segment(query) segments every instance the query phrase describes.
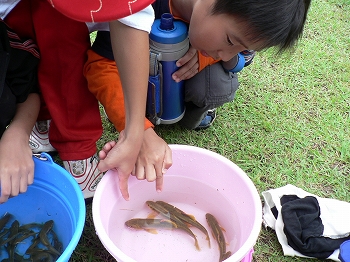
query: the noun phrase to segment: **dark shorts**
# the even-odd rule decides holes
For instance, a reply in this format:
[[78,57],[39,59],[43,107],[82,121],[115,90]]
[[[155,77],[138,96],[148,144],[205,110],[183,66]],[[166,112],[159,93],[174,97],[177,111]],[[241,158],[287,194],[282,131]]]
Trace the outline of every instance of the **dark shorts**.
[[226,72],[220,63],[217,63],[210,66],[208,66],[192,78],[185,81],[185,97],[186,111],[184,116],[180,123],[180,124],[189,129],[193,129],[197,127],[206,114],[207,110],[219,107],[228,102],[233,101],[236,92],[239,86],[238,77],[236,73]]
[[6,128],[10,123],[14,116],[16,112],[17,103],[16,102],[16,98],[11,91],[7,84],[5,83],[3,87],[2,93],[0,99],[0,110],[1,114],[0,121],[0,139]]

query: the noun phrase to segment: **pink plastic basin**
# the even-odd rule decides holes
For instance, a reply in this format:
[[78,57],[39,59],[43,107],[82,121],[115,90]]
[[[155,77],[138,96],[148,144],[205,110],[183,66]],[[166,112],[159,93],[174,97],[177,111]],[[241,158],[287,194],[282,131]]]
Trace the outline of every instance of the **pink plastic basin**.
[[127,228],[124,223],[131,218],[145,218],[152,212],[145,203],[148,200],[156,201],[162,200],[174,205],[186,212],[191,214],[209,230],[205,217],[206,212],[214,215],[225,230],[227,249],[233,253],[225,262],[251,261],[251,253],[260,232],[262,219],[262,209],[259,195],[254,185],[247,175],[236,165],[225,157],[211,151],[196,147],[183,145],[171,145],[173,152],[173,165],[164,176],[164,190],[160,193],[156,192],[154,182],[148,182],[131,177],[129,181],[130,201],[125,201],[122,197],[118,188],[115,171],[108,171],[99,184],[93,200],[92,212],[96,232],[105,248],[119,262],[180,262],[185,261],[212,262],[219,261],[219,250],[215,240],[211,238],[212,245],[210,249],[205,235],[195,228],[190,227],[198,239],[201,250],[197,251],[195,247],[193,238],[179,230],[158,230],[157,234]]

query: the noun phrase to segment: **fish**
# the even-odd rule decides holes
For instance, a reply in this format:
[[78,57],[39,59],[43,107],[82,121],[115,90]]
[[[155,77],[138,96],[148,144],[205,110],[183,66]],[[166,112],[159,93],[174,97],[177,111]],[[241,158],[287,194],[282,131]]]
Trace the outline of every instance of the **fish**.
[[50,230],[52,229],[54,222],[53,220],[48,220],[50,221],[45,222],[41,229],[39,233],[39,237],[42,243],[46,246],[50,246],[51,244],[49,239],[47,235]]
[[47,253],[51,255],[53,257],[57,258],[61,255],[59,254],[57,254],[57,252],[50,248],[45,249],[36,247],[26,251],[26,254],[29,254],[31,256],[38,255],[36,254],[43,253]]
[[[47,259],[44,261],[52,261],[51,259],[57,260],[58,257],[62,254],[62,250],[60,250],[54,247],[50,246],[45,246],[46,248],[44,249],[40,247],[39,248],[39,244],[43,244],[40,238],[39,234],[37,234],[37,235],[32,241],[32,243],[28,248],[25,253],[25,254],[29,255],[33,262],[34,261],[42,261],[40,260],[34,260],[36,259],[40,259],[40,257],[42,257],[41,259]],[[51,230],[52,233],[55,232]],[[49,254],[50,256],[47,255]]]
[[142,218],[134,218],[125,222],[125,225],[130,228],[142,230],[144,230],[151,233],[157,234],[156,228],[157,229],[169,229],[171,230],[177,228],[177,225],[173,222],[171,220],[165,219]]
[[61,242],[60,242],[56,233],[54,232],[56,231],[51,230],[51,232],[53,236],[53,246],[61,255],[63,252],[63,246]]
[[209,234],[206,228],[195,219],[195,217],[186,213],[180,209],[170,204],[163,201],[156,201],[156,203],[162,206],[170,212],[173,212],[175,216],[176,216],[182,220],[184,222],[193,226],[197,228],[201,231],[206,235],[206,239],[208,240],[209,248],[211,247]]
[[222,229],[217,220],[212,214],[208,213],[206,215],[206,219],[209,226],[212,232],[213,238],[217,241],[219,248],[220,253],[219,262],[223,261],[229,257],[231,256],[231,251],[227,251],[226,253],[226,243],[224,235]]
[[14,254],[12,258],[6,258],[0,261],[3,262],[13,262],[11,261],[18,262],[31,262],[33,261],[28,259],[22,258],[24,257],[20,255],[16,252],[14,252]]
[[39,251],[35,253],[34,253],[31,258],[33,262],[34,261],[46,261],[51,262],[55,261],[55,260],[52,255],[48,252],[44,251]]
[[42,224],[38,223],[28,223],[30,224],[26,224],[19,227],[19,229],[20,231],[33,229],[36,228],[40,229],[42,226]]
[[[18,234],[19,224],[18,220],[15,220],[11,225],[10,230],[9,228],[9,233],[8,238],[12,239],[12,238]],[[6,251],[7,249],[9,260],[14,262],[15,250],[16,245],[11,242],[9,242],[6,246]]]
[[175,223],[178,229],[180,229],[184,231],[192,237],[194,238],[195,244],[196,249],[199,251],[200,249],[196,235],[189,229],[185,223],[171,212],[169,212],[169,211],[159,204],[153,201],[146,201],[146,204],[154,211],[160,214],[166,218],[170,220]]
[[0,241],[0,246],[2,246],[6,244],[7,243],[11,242],[11,244],[15,244],[15,245],[22,242],[24,240],[30,237],[35,235],[36,233],[37,232],[26,230],[25,231],[21,231],[16,233],[4,240]]
[[[31,223],[20,226],[19,222],[18,220],[14,220],[10,227],[6,229],[6,225],[12,216],[11,214],[7,213],[2,217],[0,219],[0,247],[4,247],[4,251],[7,251],[8,258],[3,261],[42,261],[43,259],[46,261],[56,261],[58,257],[62,254],[62,243],[58,239],[56,233],[52,230],[54,223],[52,219],[43,224],[35,223]],[[25,252],[26,258],[16,252],[17,245],[30,241],[32,242]],[[53,244],[51,244],[51,235]]]
[[0,231],[4,228],[7,223],[12,216],[10,213],[6,212],[0,220]]
[[49,220],[48,222],[47,220],[41,229],[39,233],[39,237],[42,243],[46,246],[50,246],[51,244],[49,238],[48,239],[47,235],[52,228],[53,226],[53,220]]
[[28,248],[25,253],[30,255],[30,254],[34,253],[32,251],[36,249],[39,244],[40,242],[41,244],[40,237],[37,235],[32,241],[32,243]]
[[51,242],[48,237],[48,233],[52,230],[54,223],[54,221],[52,220],[47,220],[49,221],[45,222],[41,229],[39,233],[39,237],[43,245],[45,245],[47,249],[49,252],[58,256],[62,255],[61,254],[59,251],[54,248],[51,244]]
[[3,237],[7,235],[9,233],[9,229],[6,228],[4,229],[0,232],[0,242],[4,241],[3,240]]

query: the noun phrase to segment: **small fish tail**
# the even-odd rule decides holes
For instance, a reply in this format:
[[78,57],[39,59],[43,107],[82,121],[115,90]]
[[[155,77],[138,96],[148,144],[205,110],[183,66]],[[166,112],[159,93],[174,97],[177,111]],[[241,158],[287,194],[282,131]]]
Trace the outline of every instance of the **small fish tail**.
[[195,238],[195,246],[198,251],[202,250],[200,249],[198,241],[196,237]]
[[220,259],[220,261],[223,261],[230,257],[232,254],[232,253],[233,252],[229,251],[223,254],[222,255]]
[[207,234],[206,239],[207,241],[208,239],[208,243],[210,249],[211,247],[211,243],[210,239],[209,234]]

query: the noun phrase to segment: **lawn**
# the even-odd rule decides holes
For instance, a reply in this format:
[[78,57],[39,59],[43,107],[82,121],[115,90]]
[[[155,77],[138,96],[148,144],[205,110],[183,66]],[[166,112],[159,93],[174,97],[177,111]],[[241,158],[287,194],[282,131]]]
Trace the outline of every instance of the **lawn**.
[[[318,0],[312,2],[311,8],[303,37],[293,53],[277,56],[273,49],[258,54],[252,65],[244,69],[239,76],[241,84],[234,101],[219,108],[217,120],[212,127],[204,131],[188,131],[175,124],[170,126],[156,126],[156,132],[170,144],[185,144],[199,146],[219,153],[231,160],[243,169],[255,184],[259,193],[288,184],[292,184],[318,196],[337,199],[350,202],[350,0]],[[91,204],[88,204],[85,228],[81,239],[70,261],[115,261],[104,248],[95,233],[91,213]],[[274,230],[262,228],[260,235],[255,246],[254,261],[310,261],[307,259],[285,257]],[[104,117],[104,133],[99,142],[98,147],[118,135]]]

